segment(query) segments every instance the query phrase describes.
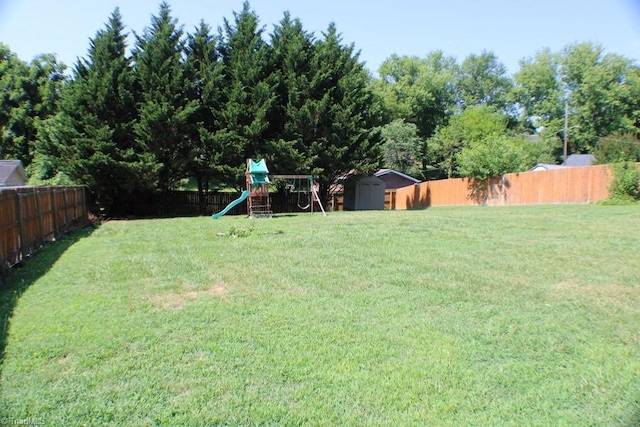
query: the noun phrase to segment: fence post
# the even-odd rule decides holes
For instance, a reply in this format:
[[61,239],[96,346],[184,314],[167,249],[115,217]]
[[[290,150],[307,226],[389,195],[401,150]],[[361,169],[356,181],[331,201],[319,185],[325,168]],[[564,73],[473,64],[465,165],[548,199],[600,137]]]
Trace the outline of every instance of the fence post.
[[20,263],[24,261],[26,257],[24,245],[24,216],[23,197],[23,193],[18,191],[17,194],[18,198],[18,202],[16,207],[17,209],[17,215],[19,235],[18,234],[19,243]]
[[84,186],[80,188],[81,194],[81,201],[82,205],[81,210],[83,220],[86,224],[88,212],[87,209],[87,202],[86,189]]
[[38,245],[44,245],[45,240],[44,231],[43,218],[43,214],[41,196],[40,192],[35,189],[34,190],[36,201],[37,214],[38,224],[39,240]]
[[58,208],[57,197],[55,188],[51,188],[52,204],[52,211],[53,223],[54,233],[54,237],[56,240],[59,236],[60,231],[58,225]]
[[68,228],[68,194],[67,187],[63,187],[63,192],[64,208],[63,213],[64,211],[64,215],[65,233]]

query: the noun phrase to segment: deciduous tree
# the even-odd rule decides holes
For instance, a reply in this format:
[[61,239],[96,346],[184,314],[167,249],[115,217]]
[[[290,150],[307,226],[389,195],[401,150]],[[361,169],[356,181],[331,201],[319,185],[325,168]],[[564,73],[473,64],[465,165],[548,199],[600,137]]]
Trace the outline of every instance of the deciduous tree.
[[421,174],[421,157],[423,150],[424,142],[417,136],[417,127],[411,123],[407,123],[401,119],[397,119],[381,128],[381,134],[383,145],[385,166],[397,170],[406,174],[418,176]]
[[504,113],[498,111],[493,107],[484,105],[467,108],[461,113],[452,117],[448,125],[438,129],[434,136],[427,141],[428,146],[429,162],[432,167],[430,178],[449,178],[458,176],[458,170],[457,155],[467,146],[489,138],[498,138],[506,134],[508,119]]
[[373,81],[373,88],[383,101],[386,112],[386,118],[388,122],[398,119],[402,119],[417,126],[419,136],[426,139],[432,136],[438,126],[445,125],[455,110],[455,103],[456,97],[454,81],[458,68],[454,58],[445,56],[442,51],[435,51],[428,54],[425,58],[413,57],[400,57],[394,54],[382,64],[379,69],[380,78]]
[[568,46],[559,53],[553,53],[548,49],[541,50],[535,57],[521,61],[519,71],[514,75],[515,87],[510,96],[522,111],[521,120],[531,130],[540,133],[546,142],[555,144],[558,160],[562,157],[566,113],[568,132],[568,153],[585,153],[593,151],[600,138],[619,132],[637,132],[640,122],[640,68],[628,59],[616,54],[605,54],[603,47],[592,43],[578,43]]
[[484,51],[479,55],[471,54],[465,58],[459,69],[459,73],[456,79],[456,87],[460,104],[462,109],[473,106],[486,105],[509,112],[508,95],[512,87],[512,80],[507,74],[506,67],[501,63],[493,52],[488,51]]
[[520,172],[528,170],[534,166],[543,154],[542,145],[522,137],[516,136],[496,135],[469,142],[456,156],[457,172],[459,176],[479,179],[483,180],[489,178],[498,176],[508,173]]
[[35,145],[39,129],[42,122],[56,113],[56,103],[59,97],[61,88],[65,81],[64,74],[65,65],[58,63],[54,55],[39,55],[29,64],[22,61],[6,46],[0,45],[0,158],[9,159],[20,159],[28,169],[35,155]]

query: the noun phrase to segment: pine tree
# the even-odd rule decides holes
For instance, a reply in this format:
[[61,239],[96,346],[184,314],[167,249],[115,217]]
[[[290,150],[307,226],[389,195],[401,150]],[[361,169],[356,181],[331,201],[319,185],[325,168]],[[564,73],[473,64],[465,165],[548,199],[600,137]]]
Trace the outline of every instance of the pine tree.
[[158,166],[153,158],[144,151],[144,147],[137,145],[133,133],[133,125],[136,120],[136,93],[131,61],[126,55],[126,37],[119,10],[115,9],[104,30],[99,30],[90,44],[87,58],[79,60],[74,69],[74,78],[65,89],[58,106],[59,111],[56,117],[46,123],[40,141],[39,152],[45,157],[39,161],[55,165],[54,169],[74,183],[87,185],[93,191],[100,207],[109,210],[116,209],[121,198],[125,193],[155,188]]
[[189,174],[188,167],[192,160],[190,157],[193,153],[190,137],[193,133],[192,126],[193,116],[197,109],[197,101],[189,98],[188,91],[190,86],[183,59],[184,46],[183,31],[172,17],[169,4],[162,2],[158,16],[152,16],[151,27],[146,28],[142,36],[137,37],[136,47],[133,53],[137,82],[141,90],[141,101],[138,113],[139,117],[134,127],[137,142],[153,155],[160,166],[158,178],[158,189],[163,192],[169,190],[175,183]]
[[269,124],[276,100],[275,85],[270,58],[270,48],[262,38],[263,29],[258,27],[258,18],[245,1],[241,13],[234,13],[234,24],[225,19],[224,24],[225,39],[221,46],[224,68],[224,91],[223,122],[226,132],[217,135],[218,144],[224,151],[224,164],[234,169],[226,169],[234,175],[228,177],[240,184],[243,180],[246,158],[264,157],[268,150],[264,141],[268,136]]
[[189,36],[186,51],[186,71],[189,82],[188,97],[196,102],[197,107],[192,117],[193,124],[191,137],[192,145],[191,163],[189,169],[192,176],[196,177],[200,196],[201,213],[204,213],[204,196],[208,191],[210,179],[216,175],[217,167],[221,160],[220,155],[221,151],[216,145],[216,134],[221,131],[222,81],[222,63],[218,48],[219,38],[211,35],[209,26],[202,22],[197,28],[195,34]]
[[271,44],[276,84],[277,104],[271,120],[269,147],[269,160],[274,169],[289,173],[308,173],[314,158],[305,157],[304,141],[309,132],[309,122],[305,119],[303,111],[305,104],[310,101],[310,80],[312,76],[311,63],[313,55],[313,36],[303,30],[301,22],[297,19],[291,19],[288,11],[274,30],[271,36]]
[[382,153],[379,131],[375,130],[379,122],[373,111],[374,98],[369,86],[369,74],[358,60],[358,55],[354,53],[353,45],[343,46],[335,25],[331,23],[322,40],[316,42],[312,62],[313,76],[311,82],[312,101],[306,103],[303,110],[309,125],[309,131],[304,140],[306,150],[305,157],[313,159],[313,173],[318,175],[320,198],[324,204],[328,200],[330,186],[342,175],[354,169],[362,173],[371,173],[381,165]]

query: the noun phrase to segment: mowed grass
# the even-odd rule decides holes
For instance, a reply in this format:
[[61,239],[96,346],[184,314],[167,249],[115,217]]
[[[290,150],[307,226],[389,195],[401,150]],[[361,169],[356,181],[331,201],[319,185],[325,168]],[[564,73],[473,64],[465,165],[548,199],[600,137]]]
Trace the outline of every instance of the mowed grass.
[[49,425],[438,425],[502,425],[513,426],[640,425],[640,206],[579,206],[436,208],[425,210],[291,215],[261,221],[229,216],[213,221],[207,217],[107,222],[91,233],[82,232],[47,248],[12,276],[2,296],[9,324],[1,373],[0,414],[17,420],[40,416]]

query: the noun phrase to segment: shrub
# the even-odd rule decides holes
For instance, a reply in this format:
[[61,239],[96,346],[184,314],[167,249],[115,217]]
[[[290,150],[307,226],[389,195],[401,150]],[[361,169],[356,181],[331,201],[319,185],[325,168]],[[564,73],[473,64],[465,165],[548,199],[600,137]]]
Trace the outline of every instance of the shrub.
[[634,201],[640,199],[640,169],[632,162],[623,162],[612,165],[613,178],[609,188],[609,200],[626,201]]

